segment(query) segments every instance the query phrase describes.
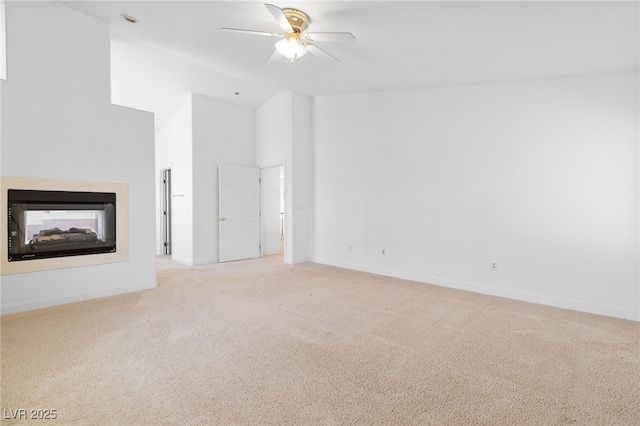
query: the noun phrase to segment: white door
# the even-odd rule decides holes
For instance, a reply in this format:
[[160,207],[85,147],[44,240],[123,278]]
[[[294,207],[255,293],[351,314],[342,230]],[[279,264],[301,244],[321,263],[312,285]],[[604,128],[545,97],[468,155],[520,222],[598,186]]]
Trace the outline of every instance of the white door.
[[219,165],[219,220],[220,262],[260,257],[260,194],[259,169],[227,165]]

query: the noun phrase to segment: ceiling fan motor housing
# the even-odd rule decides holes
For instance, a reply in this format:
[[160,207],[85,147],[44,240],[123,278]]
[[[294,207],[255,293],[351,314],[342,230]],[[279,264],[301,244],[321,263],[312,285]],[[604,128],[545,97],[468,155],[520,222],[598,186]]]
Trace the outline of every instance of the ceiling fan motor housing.
[[299,10],[287,8],[283,9],[282,10],[285,16],[293,29],[295,33],[302,33],[309,27],[310,19],[307,14]]

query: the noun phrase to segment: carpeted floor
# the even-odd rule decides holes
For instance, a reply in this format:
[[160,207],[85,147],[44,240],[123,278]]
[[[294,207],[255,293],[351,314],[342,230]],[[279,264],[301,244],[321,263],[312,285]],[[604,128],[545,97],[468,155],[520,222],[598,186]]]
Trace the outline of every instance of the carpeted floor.
[[[158,289],[1,317],[3,424],[139,425],[188,424],[219,425],[400,425],[405,424],[640,425],[640,323],[552,308],[309,263],[293,266],[283,264],[279,255],[260,259],[188,268],[163,257],[158,258]],[[11,419],[18,410],[56,410],[56,420]]]

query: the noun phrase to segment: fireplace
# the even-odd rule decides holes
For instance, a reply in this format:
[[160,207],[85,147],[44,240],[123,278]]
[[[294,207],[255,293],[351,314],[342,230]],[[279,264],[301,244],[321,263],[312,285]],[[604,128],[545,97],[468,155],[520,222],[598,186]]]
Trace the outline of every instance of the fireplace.
[[50,258],[108,253],[116,253],[116,192],[106,192],[66,191],[23,189],[8,189],[7,194],[8,216],[8,261],[11,262]]
[[[33,178],[0,176],[0,276],[106,264],[129,261],[129,185],[125,183]],[[42,245],[56,240],[62,240],[66,230],[70,232],[63,238],[68,241],[46,246]],[[29,244],[35,235],[41,235],[41,230],[44,235],[32,244],[35,250]],[[80,239],[79,245],[73,246],[73,239]],[[54,213],[61,221],[52,221]]]

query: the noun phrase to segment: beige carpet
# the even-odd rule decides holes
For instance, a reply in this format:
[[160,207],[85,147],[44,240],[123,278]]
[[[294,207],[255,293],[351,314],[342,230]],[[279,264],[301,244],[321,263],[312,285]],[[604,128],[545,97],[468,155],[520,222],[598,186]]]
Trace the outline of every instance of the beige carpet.
[[[158,259],[159,289],[2,317],[1,323],[2,387],[3,424],[144,425],[178,424],[303,425],[409,424],[640,425],[640,323],[529,304],[309,263],[296,266],[283,265],[278,255],[261,259],[188,268],[163,257]],[[10,420],[12,410],[55,409],[57,420]]]

